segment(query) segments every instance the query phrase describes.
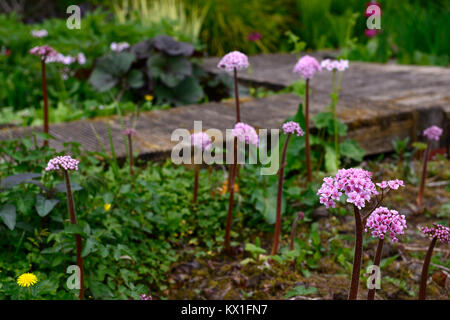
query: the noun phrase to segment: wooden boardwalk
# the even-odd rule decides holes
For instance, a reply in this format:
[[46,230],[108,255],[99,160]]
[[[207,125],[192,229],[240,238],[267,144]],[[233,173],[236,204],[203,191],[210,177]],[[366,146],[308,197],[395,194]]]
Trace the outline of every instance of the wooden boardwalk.
[[[444,135],[440,142],[440,147],[450,145],[450,68],[409,66],[352,62],[349,69],[344,72],[338,110],[339,118],[349,126],[349,137],[358,141],[368,154],[392,151],[392,138],[397,137],[402,138],[409,136],[413,141],[421,139],[420,135],[424,128],[434,124],[444,128]],[[214,128],[222,130],[233,127],[235,118],[233,102],[216,102],[141,113],[136,124],[137,136],[134,143],[134,149],[141,157],[158,158],[168,156],[175,142],[171,142],[171,133],[178,128],[193,129],[194,120],[202,121],[203,129]],[[60,151],[63,142],[74,141],[80,142],[85,150],[100,151],[101,149],[93,129],[97,132],[102,143],[109,149],[109,142],[107,134],[107,122],[110,123],[117,155],[122,158],[126,154],[121,133],[122,129],[118,117],[108,117],[50,125],[50,133],[56,138],[49,144]],[[291,94],[282,94],[256,99],[243,99],[241,114],[242,120],[258,128],[280,128],[283,121],[296,112],[300,98]],[[250,72],[240,72],[239,77],[243,83],[274,88],[283,88],[299,78],[291,72],[297,57],[287,54],[250,56],[249,60],[252,67]],[[330,103],[329,93],[331,86],[331,72],[325,71],[311,79],[311,113],[314,114],[323,110]],[[10,128],[0,130],[0,139],[22,136],[31,130],[40,130],[40,128]],[[209,58],[204,60],[204,68],[211,73],[223,72],[216,68],[218,58]],[[128,125],[132,121],[130,117],[123,117]]]

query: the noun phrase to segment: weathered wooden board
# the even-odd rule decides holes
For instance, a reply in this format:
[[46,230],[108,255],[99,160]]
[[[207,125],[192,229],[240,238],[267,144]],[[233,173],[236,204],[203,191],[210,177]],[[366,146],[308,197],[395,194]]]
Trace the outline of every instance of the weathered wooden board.
[[[433,124],[443,127],[445,131],[440,146],[449,146],[450,112],[450,68],[407,66],[388,64],[378,64],[351,62],[349,69],[344,72],[338,110],[339,118],[350,127],[348,136],[358,141],[368,154],[392,151],[392,138],[397,137],[402,138],[409,136],[413,140],[421,139],[421,130]],[[171,109],[141,113],[136,124],[137,136],[134,143],[134,149],[141,157],[158,158],[168,156],[175,142],[171,142],[171,133],[178,128],[193,129],[194,121],[202,121],[203,129],[214,128],[222,130],[233,127],[235,118],[234,102],[216,102],[199,105],[191,105]],[[109,117],[50,125],[50,133],[56,138],[49,144],[58,150],[62,149],[62,143],[70,141],[80,142],[85,150],[101,151],[99,140],[106,150],[110,150],[106,124],[109,122],[117,155],[121,157],[127,155],[121,132],[122,127],[118,117]],[[282,94],[256,99],[243,98],[241,120],[259,128],[279,128],[286,118],[295,114],[301,99],[293,94]],[[299,78],[291,72],[297,58],[293,55],[277,54],[251,56],[249,60],[252,66],[251,72],[241,71],[238,76],[244,83],[275,88],[285,87]],[[311,113],[315,114],[325,109],[330,104],[331,72],[324,71],[311,79]],[[0,128],[0,139],[23,136],[33,130],[42,130],[37,128]],[[210,58],[204,60],[204,68],[211,73],[223,72],[216,67],[219,58]],[[128,116],[123,119],[127,127],[131,124],[132,118]]]

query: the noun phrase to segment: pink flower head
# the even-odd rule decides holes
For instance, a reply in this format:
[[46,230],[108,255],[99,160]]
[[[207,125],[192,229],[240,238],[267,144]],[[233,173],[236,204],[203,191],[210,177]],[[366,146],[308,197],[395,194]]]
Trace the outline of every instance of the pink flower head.
[[404,229],[407,228],[406,223],[405,215],[401,215],[395,210],[390,210],[385,207],[379,207],[370,215],[366,223],[365,231],[366,233],[370,229],[373,237],[378,237],[383,240],[386,235],[390,236],[393,242],[398,242],[397,235],[401,235],[404,234]]
[[296,73],[300,74],[303,78],[307,79],[311,79],[317,71],[321,71],[322,69],[318,62],[315,58],[308,55],[306,55],[299,59],[295,66],[293,70],[294,73]]
[[445,244],[449,244],[450,242],[450,228],[440,224],[434,223],[432,228],[426,227],[422,227],[420,228],[422,233],[432,238],[436,237],[439,241]]
[[249,66],[248,57],[244,54],[238,51],[234,51],[225,55],[220,61],[218,65],[218,68],[224,69],[227,71],[233,71],[234,69],[238,70],[247,69]]
[[30,54],[37,56],[38,56],[45,59],[45,58],[57,56],[58,52],[48,45],[44,45],[42,46],[37,46],[35,47],[30,50]]
[[365,207],[365,201],[369,202],[372,196],[379,194],[374,184],[371,179],[372,174],[368,171],[357,168],[352,168],[350,169],[339,169],[335,177],[327,177],[323,179],[323,184],[316,194],[320,195],[320,203],[324,204],[327,208],[331,207],[335,207],[335,200],[339,200],[344,192],[347,197],[347,202],[351,203],[360,209]]
[[328,70],[328,71],[339,70],[337,71],[342,71],[346,70],[349,66],[349,62],[350,61],[341,59],[339,60],[334,60],[326,59],[321,62],[321,67]]
[[120,52],[130,47],[129,43],[125,42],[121,42],[117,43],[116,42],[112,42],[110,45],[110,49],[113,51],[118,52]]
[[74,159],[70,156],[57,156],[49,161],[47,166],[45,170],[48,171],[54,171],[63,169],[64,170],[72,170],[77,171],[79,162],[78,160]]
[[71,55],[66,56],[60,53],[55,54],[57,55],[52,56],[48,56],[45,61],[47,63],[52,63],[56,62],[61,63],[65,65],[70,65],[76,61],[78,60],[74,57],[70,56]]
[[79,53],[78,54],[76,58],[77,62],[81,65],[84,65],[86,63],[86,59],[85,55],[81,52]]
[[191,144],[196,148],[204,150],[210,150],[212,146],[212,142],[211,138],[207,133],[203,132],[199,132],[191,134]]
[[423,134],[429,139],[438,141],[440,136],[442,135],[443,131],[442,129],[434,125],[424,130]]
[[43,29],[41,30],[33,30],[31,31],[31,35],[36,38],[40,38],[47,37],[48,35],[48,34],[47,30]]
[[140,300],[152,300],[152,297],[149,293],[148,297],[146,294],[141,294],[140,296]]
[[304,131],[301,128],[299,124],[293,121],[289,121],[289,122],[284,123],[282,127],[284,133],[287,134],[291,134],[296,133],[297,136],[302,136],[304,135]]
[[125,135],[135,136],[137,134],[135,130],[132,128],[125,128],[127,129],[123,130],[122,134]]
[[389,188],[393,190],[397,190],[400,187],[404,186],[404,182],[402,180],[396,179],[394,180],[383,181],[380,183],[376,183],[376,184],[380,189],[384,189]]
[[233,136],[237,137],[237,139],[244,142],[248,144],[258,145],[259,143],[259,138],[254,128],[251,126],[247,124],[240,122],[238,124],[237,122],[233,130],[232,131]]

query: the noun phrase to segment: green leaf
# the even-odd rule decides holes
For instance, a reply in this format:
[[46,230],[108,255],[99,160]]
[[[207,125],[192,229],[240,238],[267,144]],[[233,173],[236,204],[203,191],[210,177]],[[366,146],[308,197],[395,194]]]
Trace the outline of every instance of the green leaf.
[[297,286],[288,292],[285,296],[286,299],[296,296],[303,296],[317,293],[317,288],[313,287],[309,287],[307,288],[303,285],[299,285],[301,286]]
[[64,231],[68,234],[79,234],[83,236],[87,236],[86,235],[83,230],[81,226],[77,224],[69,224],[65,226]]
[[0,210],[0,216],[6,225],[11,231],[14,230],[16,223],[16,208],[14,205],[10,204],[5,204]]
[[135,54],[128,52],[122,52],[118,53],[110,53],[98,59],[96,63],[95,68],[92,73],[89,79],[89,83],[95,88],[101,92],[107,91],[116,85],[120,80],[129,70],[133,61],[135,60]]
[[37,195],[36,198],[36,204],[35,206],[39,216],[44,217],[49,214],[59,201],[58,199],[47,199],[41,195]]
[[340,155],[354,160],[360,162],[363,158],[365,154],[365,150],[360,147],[359,146],[356,141],[352,140],[346,140],[342,142],[341,142],[339,146],[340,151]]
[[155,78],[159,79],[166,85],[171,88],[173,88],[180,84],[185,78],[192,75],[192,65],[189,60],[182,56],[167,56],[160,54],[153,54],[147,61],[147,65],[149,69],[151,76]]
[[332,173],[337,172],[337,156],[334,149],[328,146],[326,146],[325,151],[325,168],[328,173]]
[[96,251],[96,247],[98,243],[94,238],[90,237],[86,240],[84,247],[82,251],[82,257],[86,257],[87,256],[91,253],[95,251]]
[[333,120],[333,114],[330,112],[320,112],[312,117],[312,119],[314,123],[316,128],[319,129],[325,128],[330,126],[330,122],[331,124]]
[[24,182],[26,182],[32,179],[39,177],[41,177],[41,174],[37,173],[19,173],[21,174],[17,174],[9,176],[0,181],[0,189],[8,189],[13,187]]
[[142,72],[134,69],[132,70],[131,70],[127,76],[127,81],[130,87],[136,89],[141,88],[144,84],[144,80]]

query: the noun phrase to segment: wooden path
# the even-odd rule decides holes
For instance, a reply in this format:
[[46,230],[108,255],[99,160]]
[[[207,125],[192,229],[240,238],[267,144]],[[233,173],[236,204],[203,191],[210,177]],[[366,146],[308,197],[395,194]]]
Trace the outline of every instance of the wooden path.
[[[395,137],[403,138],[409,136],[412,141],[420,140],[423,129],[433,124],[444,128],[444,135],[440,142],[441,147],[450,145],[450,69],[446,68],[351,62],[349,69],[344,72],[338,110],[339,118],[349,126],[349,136],[359,142],[369,155],[393,150],[391,140]],[[202,120],[204,129],[215,128],[222,130],[233,127],[235,118],[233,102],[215,102],[198,105],[192,105],[163,110],[140,113],[136,126],[137,136],[134,143],[134,150],[142,157],[154,159],[168,156],[175,142],[170,141],[172,131],[178,128],[193,129],[194,120]],[[108,120],[112,130],[117,155],[122,158],[126,154],[121,133],[122,129],[118,117],[109,117],[50,125],[50,133],[57,139],[49,144],[58,150],[62,148],[62,142],[79,141],[84,149],[92,151],[101,151],[100,146],[92,128],[97,132],[103,144],[108,148],[107,124]],[[291,72],[297,58],[291,54],[253,55],[249,59],[252,68],[250,72],[242,71],[239,75],[241,82],[255,86],[264,86],[275,89],[283,88],[299,78]],[[241,120],[258,128],[279,128],[284,120],[296,112],[300,98],[291,94],[280,94],[263,98],[253,99],[243,98]],[[327,70],[315,76],[311,83],[311,114],[323,111],[330,101],[331,75]],[[0,139],[22,136],[31,130],[40,130],[40,128],[8,128],[0,130]],[[223,72],[216,68],[218,58],[209,58],[204,60],[204,68],[211,73]],[[125,123],[131,123],[130,117],[125,117]]]

